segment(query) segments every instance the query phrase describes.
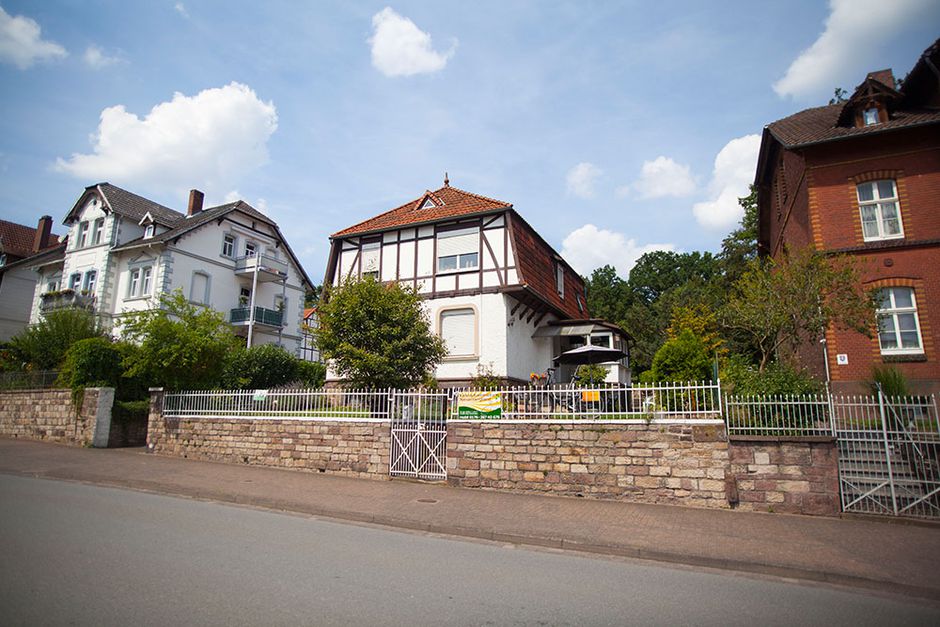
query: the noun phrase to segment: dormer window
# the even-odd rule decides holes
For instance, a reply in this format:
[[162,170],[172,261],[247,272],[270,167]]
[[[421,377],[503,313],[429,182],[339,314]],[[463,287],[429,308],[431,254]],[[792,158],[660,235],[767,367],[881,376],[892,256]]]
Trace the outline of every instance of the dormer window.
[[863,111],[862,117],[864,126],[876,125],[880,122],[879,111],[877,107],[869,107]]
[[146,226],[144,234],[144,239],[148,239],[152,237],[153,237],[155,229],[154,224],[150,224]]
[[429,196],[419,208],[419,210],[427,209],[436,207],[435,203],[432,201],[430,197]]

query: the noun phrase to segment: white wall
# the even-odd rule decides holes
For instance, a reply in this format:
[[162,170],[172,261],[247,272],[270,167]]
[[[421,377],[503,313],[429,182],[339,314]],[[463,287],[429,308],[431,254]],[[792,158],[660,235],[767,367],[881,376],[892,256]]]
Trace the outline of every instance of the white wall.
[[[507,376],[527,381],[533,371],[539,374],[546,372],[552,365],[553,353],[553,343],[552,338],[531,338],[536,329],[535,322],[540,316],[536,314],[528,324],[520,314],[508,315],[517,301],[506,295],[507,304],[507,343],[506,348],[508,356]],[[542,326],[555,317],[547,316],[538,323]]]
[[2,282],[0,282],[0,341],[6,341],[23,330],[29,321],[37,282],[39,275],[31,268],[27,266],[20,266],[16,268],[6,270],[2,275]]
[[437,369],[435,375],[439,380],[456,379],[467,379],[476,375],[478,366],[490,368],[498,376],[506,376],[507,368],[507,312],[505,299],[502,294],[481,294],[479,295],[430,299],[422,302],[430,317],[433,331],[440,334],[440,326],[441,312],[450,309],[473,308],[476,312],[476,341],[477,353],[472,357],[446,357]]

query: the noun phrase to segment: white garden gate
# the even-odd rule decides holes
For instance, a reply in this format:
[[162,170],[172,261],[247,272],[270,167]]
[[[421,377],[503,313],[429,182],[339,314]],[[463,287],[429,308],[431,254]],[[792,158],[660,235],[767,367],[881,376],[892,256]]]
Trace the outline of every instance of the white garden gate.
[[390,475],[436,481],[446,480],[446,450],[447,416],[450,410],[450,396],[447,391],[427,390],[411,391],[391,390],[389,410],[391,425]]

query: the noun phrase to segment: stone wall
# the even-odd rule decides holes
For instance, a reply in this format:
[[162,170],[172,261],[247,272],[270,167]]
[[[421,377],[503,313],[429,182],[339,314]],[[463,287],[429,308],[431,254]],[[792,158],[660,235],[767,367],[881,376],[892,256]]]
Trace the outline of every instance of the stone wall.
[[751,511],[836,516],[841,512],[837,446],[834,438],[809,438],[785,440],[750,437],[745,439],[733,439],[730,446],[730,493],[738,508]]
[[148,448],[155,453],[195,459],[296,469],[364,478],[388,479],[390,441],[390,426],[388,422],[372,422],[208,418],[187,419],[164,418],[162,414],[162,392],[152,393],[147,442]]
[[620,424],[587,423],[581,424],[454,422],[448,424],[447,458],[448,482],[456,486],[556,494],[652,503],[667,503],[722,508],[728,507],[725,480],[728,463],[728,446],[724,424],[719,421],[703,421],[699,424],[661,422]]
[[72,399],[71,389],[47,389],[17,390],[0,392],[0,436],[5,437],[55,442],[83,446],[106,446],[108,435],[106,422],[110,420],[110,412],[114,394],[113,388],[86,388],[80,410],[76,412]]

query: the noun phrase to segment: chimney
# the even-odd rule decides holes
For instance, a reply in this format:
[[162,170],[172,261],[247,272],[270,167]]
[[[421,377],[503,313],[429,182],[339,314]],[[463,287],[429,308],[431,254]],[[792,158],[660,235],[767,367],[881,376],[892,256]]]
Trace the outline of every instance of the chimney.
[[895,79],[892,70],[890,69],[886,69],[868,73],[867,77],[875,80],[895,90]]
[[32,252],[37,253],[49,246],[49,242],[52,225],[52,217],[45,215],[39,219],[34,239]]
[[201,191],[195,189],[191,189],[190,194],[187,215],[192,216],[202,211],[203,207],[204,195]]

